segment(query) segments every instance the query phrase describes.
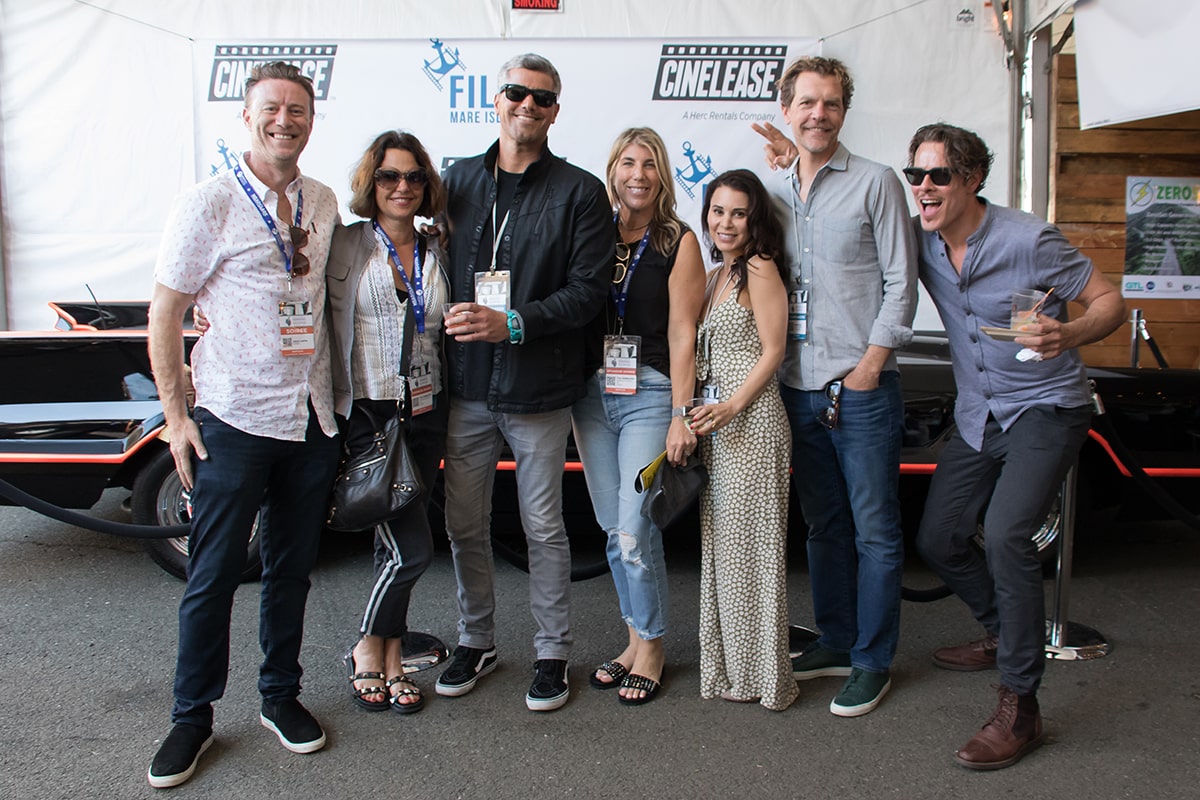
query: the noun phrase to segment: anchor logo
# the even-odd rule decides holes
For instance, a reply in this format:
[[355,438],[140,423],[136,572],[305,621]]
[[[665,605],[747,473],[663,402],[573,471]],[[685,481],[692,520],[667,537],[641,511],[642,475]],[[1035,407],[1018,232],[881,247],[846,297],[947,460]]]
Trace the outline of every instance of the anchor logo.
[[210,176],[216,176],[223,170],[232,169],[233,162],[237,157],[226,144],[223,138],[219,138],[216,143],[218,152],[224,162],[223,166],[219,164],[210,164]]
[[684,155],[690,162],[686,169],[675,169],[675,180],[690,199],[696,199],[694,190],[706,176],[714,175],[710,156],[699,157],[689,141],[685,141],[682,146]]
[[459,49],[455,48],[451,50],[446,48],[442,41],[436,38],[430,38],[431,46],[437,53],[437,60],[424,60],[423,71],[427,77],[439,91],[443,90],[441,79],[456,68],[460,68],[465,72],[466,66],[459,56]]

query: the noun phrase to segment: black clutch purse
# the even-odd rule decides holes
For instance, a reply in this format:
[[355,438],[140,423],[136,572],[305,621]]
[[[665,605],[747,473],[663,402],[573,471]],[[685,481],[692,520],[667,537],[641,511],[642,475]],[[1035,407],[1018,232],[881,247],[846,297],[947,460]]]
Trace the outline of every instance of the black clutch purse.
[[402,404],[397,404],[397,412],[382,422],[365,407],[356,407],[354,413],[364,414],[372,421],[375,432],[369,448],[356,454],[344,453],[334,485],[326,526],[334,531],[359,531],[369,529],[396,516],[399,511],[419,496],[423,488],[417,465],[407,445],[401,412]]
[[661,530],[674,523],[695,504],[702,490],[708,483],[708,472],[702,461],[695,455],[689,455],[682,465],[676,466],[668,462],[665,450],[661,455],[641,470],[635,479],[635,490],[643,495],[642,514],[647,517]]

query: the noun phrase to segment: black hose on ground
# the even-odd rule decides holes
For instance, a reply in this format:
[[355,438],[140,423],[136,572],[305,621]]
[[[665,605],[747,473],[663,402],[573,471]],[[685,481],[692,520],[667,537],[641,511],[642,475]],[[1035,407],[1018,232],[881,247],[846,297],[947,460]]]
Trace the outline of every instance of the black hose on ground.
[[27,493],[7,481],[0,479],[0,496],[14,503],[61,522],[101,533],[136,539],[162,539],[189,536],[191,525],[154,526],[114,522],[97,518],[90,515],[62,508]]

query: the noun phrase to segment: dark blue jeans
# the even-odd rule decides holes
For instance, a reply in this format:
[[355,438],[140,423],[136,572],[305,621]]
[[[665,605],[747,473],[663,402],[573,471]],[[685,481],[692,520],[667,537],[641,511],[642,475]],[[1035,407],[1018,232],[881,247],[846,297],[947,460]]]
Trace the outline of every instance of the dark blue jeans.
[[228,675],[231,608],[238,587],[255,514],[260,511],[260,548],[263,564],[260,611],[260,642],[264,655],[257,687],[265,700],[278,700],[298,696],[302,671],[299,662],[305,606],[339,452],[337,439],[325,436],[310,405],[306,441],[294,442],[251,435],[229,426],[201,407],[194,414],[210,458],[196,461],[188,581],[179,609],[179,640],[172,721],[211,727],[213,716],[212,703],[223,695]]
[[870,391],[842,390],[837,428],[828,431],[817,418],[830,404],[823,391],[803,391],[781,385],[781,393],[791,424],[793,480],[809,530],[807,546],[815,622],[821,633],[820,644],[831,651],[849,653],[852,666],[874,673],[889,671],[898,643],[903,561],[903,542],[898,495],[899,463],[903,429],[903,403],[898,372],[882,372],[878,388]]
[[[997,659],[1003,685],[1020,695],[1036,694],[1044,671],[1045,623],[1044,592],[1040,561],[1032,537],[1046,517],[1063,480],[1087,436],[1092,414],[1090,406],[1069,409],[1049,406],[1028,409],[1005,431],[990,417],[985,428],[982,451],[977,451],[955,431],[942,451],[928,493],[917,542],[921,556],[965,603],[988,632],[999,636]],[[970,544],[977,528],[978,497],[992,497],[984,518],[984,555]]]

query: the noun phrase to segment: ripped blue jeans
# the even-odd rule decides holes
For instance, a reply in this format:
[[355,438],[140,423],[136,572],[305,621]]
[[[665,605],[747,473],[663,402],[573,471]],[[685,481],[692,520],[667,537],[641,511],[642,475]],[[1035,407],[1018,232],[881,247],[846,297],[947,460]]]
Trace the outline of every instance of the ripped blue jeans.
[[603,394],[603,375],[589,379],[587,395],[576,403],[573,410],[574,434],[598,524],[608,533],[607,554],[624,621],[643,641],[659,638],[665,634],[668,589],[661,531],[641,514],[642,496],[633,489],[636,472],[663,452],[671,417],[671,390],[669,378],[649,366],[639,367],[638,387],[636,395]]

